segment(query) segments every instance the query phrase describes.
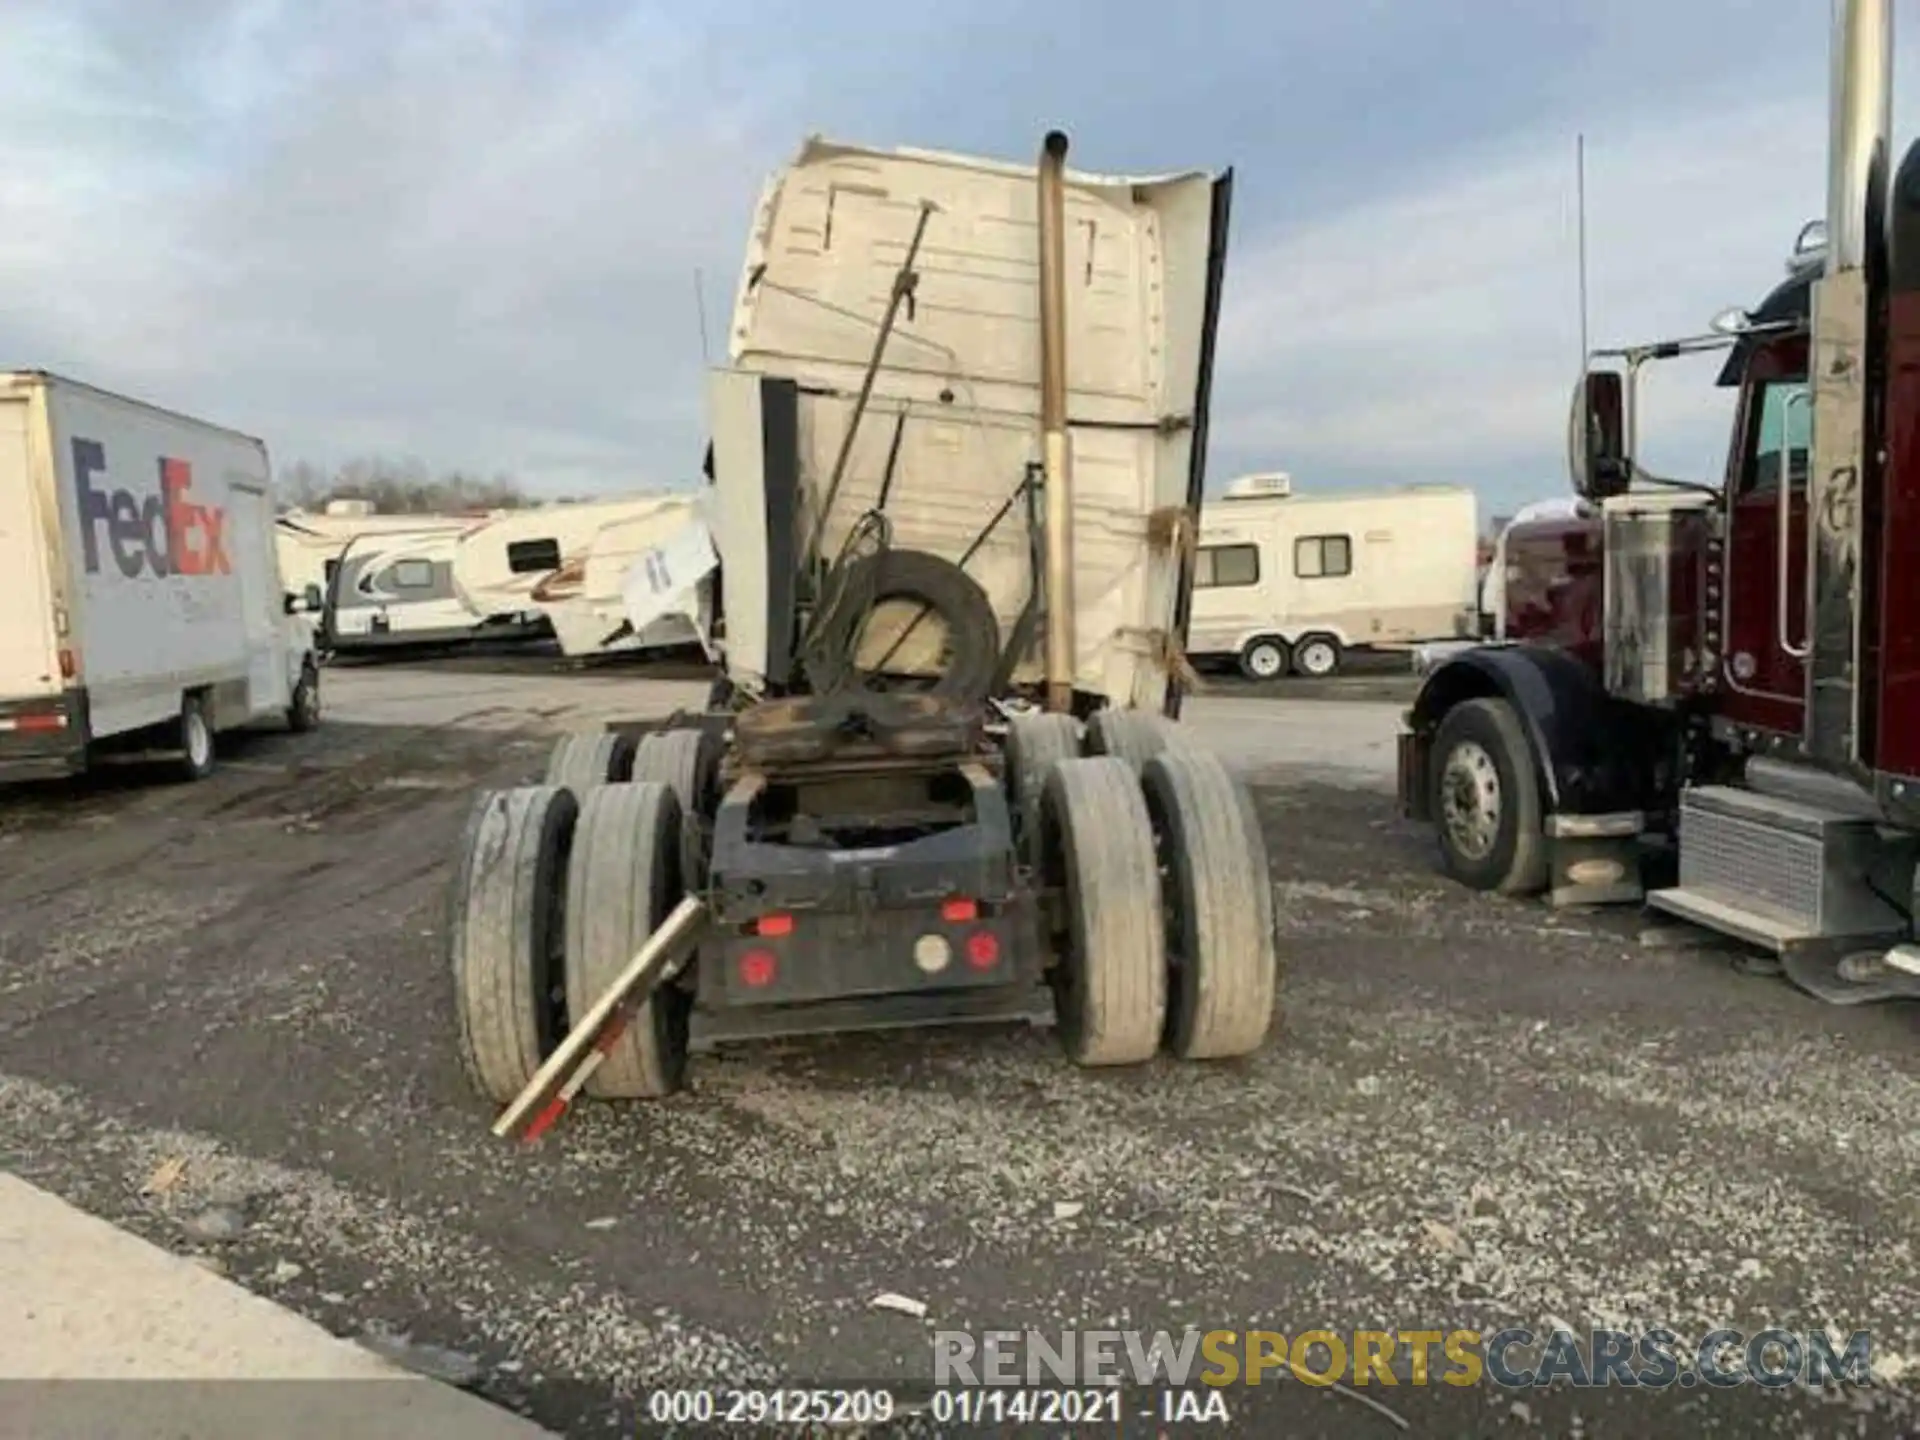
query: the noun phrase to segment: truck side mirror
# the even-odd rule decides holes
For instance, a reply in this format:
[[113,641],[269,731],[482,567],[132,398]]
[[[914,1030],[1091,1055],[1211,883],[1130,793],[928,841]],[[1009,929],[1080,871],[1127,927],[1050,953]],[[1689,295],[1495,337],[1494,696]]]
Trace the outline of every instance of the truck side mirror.
[[325,597],[321,587],[317,584],[310,583],[305,587],[304,596],[306,608],[309,612],[317,613],[325,609]]
[[1581,498],[1596,503],[1625,492],[1630,486],[1632,467],[1626,448],[1623,379],[1618,371],[1598,370],[1586,373],[1574,392],[1569,437],[1569,460],[1574,489]]

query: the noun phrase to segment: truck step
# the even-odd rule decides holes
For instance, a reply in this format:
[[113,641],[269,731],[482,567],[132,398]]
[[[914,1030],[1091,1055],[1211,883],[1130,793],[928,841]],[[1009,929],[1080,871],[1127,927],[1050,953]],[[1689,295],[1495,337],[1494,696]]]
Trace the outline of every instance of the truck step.
[[1913,839],[1883,831],[1872,818],[1793,798],[1727,786],[1703,786],[1683,791],[1680,810],[1678,886],[1650,894],[1647,901],[1657,908],[1781,953],[1798,942],[1886,936],[1903,932],[1907,919],[1885,896],[1908,893],[1899,876],[1913,874]]

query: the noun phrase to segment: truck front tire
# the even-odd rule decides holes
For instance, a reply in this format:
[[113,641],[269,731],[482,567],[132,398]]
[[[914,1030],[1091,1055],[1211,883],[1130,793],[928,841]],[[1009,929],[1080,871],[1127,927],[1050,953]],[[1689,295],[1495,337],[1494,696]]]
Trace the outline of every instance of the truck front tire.
[[1471,889],[1513,895],[1533,895],[1545,888],[1548,870],[1536,756],[1513,707],[1498,698],[1482,698],[1461,703],[1445,715],[1432,746],[1428,778],[1430,809],[1445,871]]
[[309,662],[303,666],[300,678],[290,699],[287,718],[290,730],[296,733],[309,733],[319,726],[321,715],[320,683],[317,665]]

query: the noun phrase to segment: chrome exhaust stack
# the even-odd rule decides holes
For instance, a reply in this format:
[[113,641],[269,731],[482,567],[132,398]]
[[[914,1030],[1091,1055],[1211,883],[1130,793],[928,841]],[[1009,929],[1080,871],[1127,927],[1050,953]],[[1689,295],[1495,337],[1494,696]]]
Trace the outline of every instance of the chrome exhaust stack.
[[1812,757],[1831,766],[1851,767],[1858,757],[1857,677],[1861,652],[1862,512],[1869,467],[1878,463],[1871,338],[1885,284],[1887,199],[1891,168],[1892,0],[1835,0],[1833,14],[1829,168],[1824,275],[1814,284],[1809,369],[1813,410],[1812,444],[1807,489],[1807,632],[1803,641],[1782,632],[1781,647],[1806,662],[1805,740]]
[[1065,162],[1069,143],[1066,134],[1054,130],[1046,135],[1039,165],[1038,209],[1040,310],[1041,406],[1045,509],[1045,582],[1047,709],[1063,713],[1071,710],[1077,660],[1074,618],[1071,455],[1067,429],[1066,289],[1065,277]]

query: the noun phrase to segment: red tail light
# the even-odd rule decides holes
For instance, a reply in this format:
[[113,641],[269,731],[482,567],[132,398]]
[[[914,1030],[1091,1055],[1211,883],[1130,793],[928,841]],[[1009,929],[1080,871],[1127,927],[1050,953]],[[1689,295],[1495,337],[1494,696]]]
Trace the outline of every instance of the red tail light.
[[756,924],[755,931],[762,938],[781,938],[792,934],[794,929],[794,918],[787,914],[772,914],[760,918]]
[[978,970],[992,969],[998,962],[1000,957],[1000,946],[996,935],[989,931],[977,931],[968,937],[966,944],[967,959],[970,966]]
[[941,910],[942,919],[947,923],[958,924],[970,922],[978,916],[978,908],[975,900],[964,898],[953,898],[944,903]]
[[18,732],[37,733],[46,733],[64,730],[67,725],[67,717],[60,713],[39,713],[37,714],[23,714],[16,717],[14,727]]
[[754,989],[764,988],[772,983],[777,973],[778,965],[777,958],[772,951],[764,949],[753,949],[741,954],[738,964],[739,976],[745,986]]

